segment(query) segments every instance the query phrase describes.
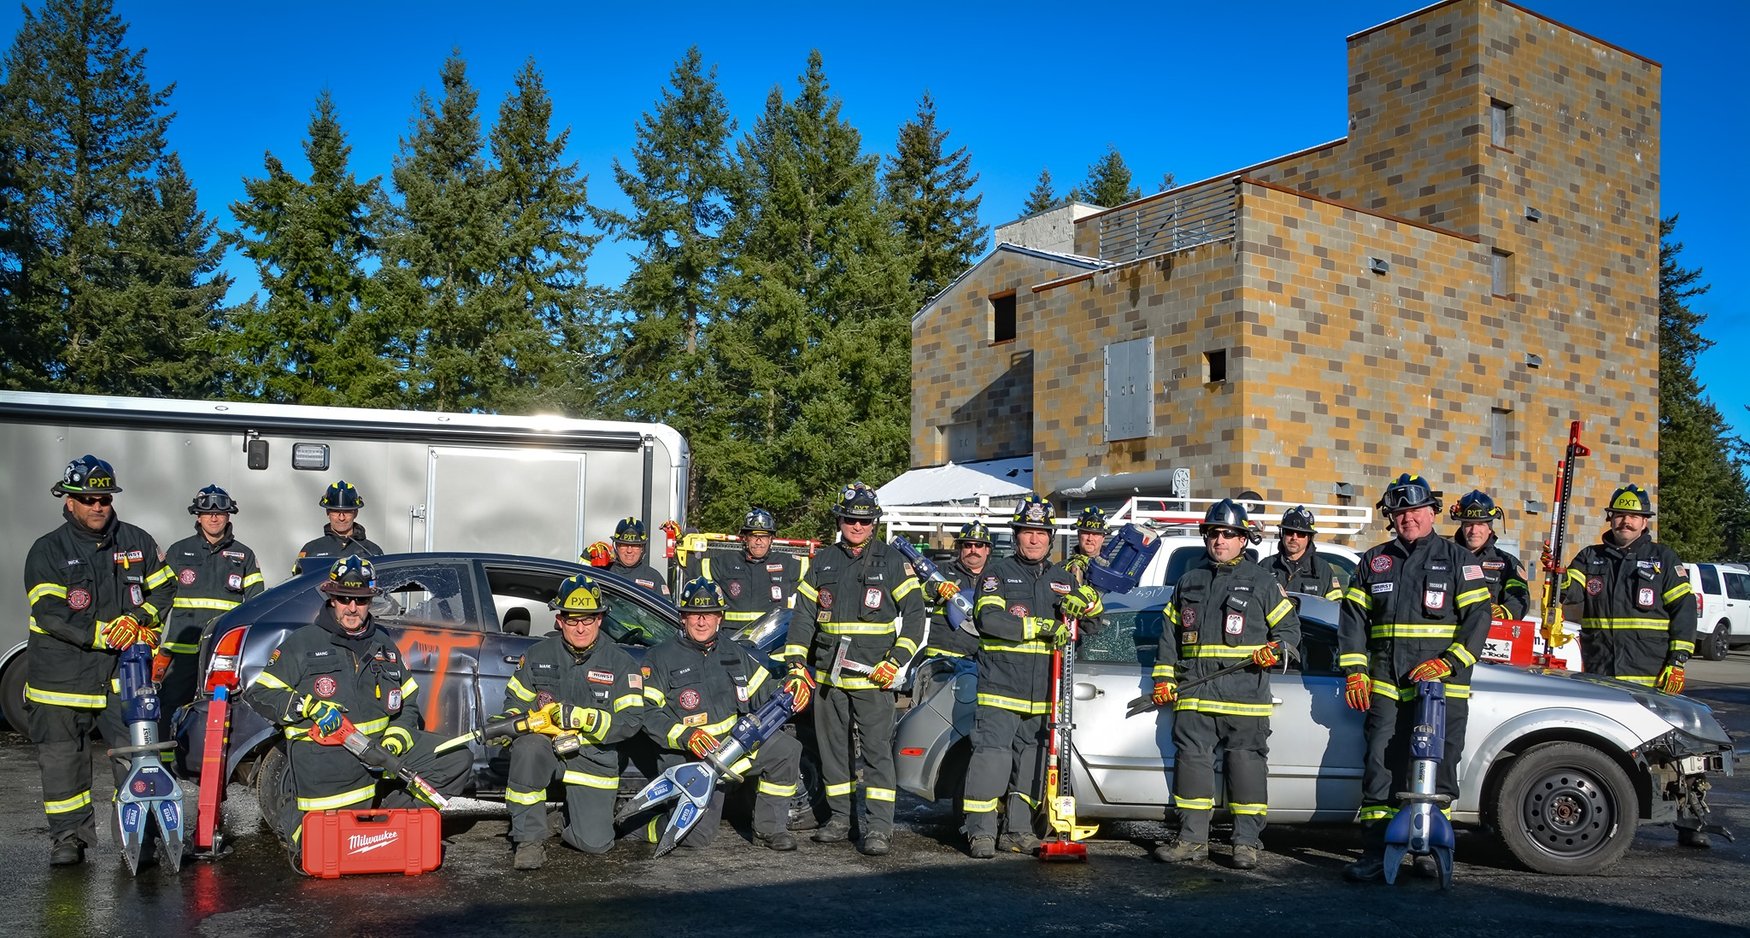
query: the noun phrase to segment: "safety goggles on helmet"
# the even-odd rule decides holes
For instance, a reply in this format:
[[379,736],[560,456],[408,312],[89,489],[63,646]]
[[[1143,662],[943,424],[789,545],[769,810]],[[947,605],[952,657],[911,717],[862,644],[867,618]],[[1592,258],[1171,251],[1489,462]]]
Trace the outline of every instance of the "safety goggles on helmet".
[[724,596],[719,586],[712,580],[702,577],[696,577],[689,580],[683,585],[677,601],[678,610],[684,614],[690,612],[722,612],[725,608]]
[[833,516],[843,519],[877,520],[882,514],[875,491],[860,481],[847,486],[841,491],[839,500],[831,509]]
[[106,461],[88,454],[70,462],[64,470],[62,479],[51,488],[52,494],[59,496],[83,494],[113,494],[121,492],[113,467]]
[[760,507],[754,507],[749,509],[744,518],[739,532],[746,535],[774,535],[776,527],[774,514],[768,510]]
[[1427,482],[1420,476],[1404,473],[1386,488],[1379,505],[1388,514],[1404,511],[1425,506],[1432,506],[1437,512],[1440,507],[1439,499],[1434,495]]
[[190,514],[222,513],[233,514],[239,512],[239,506],[225,490],[215,485],[209,485],[198,491],[189,507]]

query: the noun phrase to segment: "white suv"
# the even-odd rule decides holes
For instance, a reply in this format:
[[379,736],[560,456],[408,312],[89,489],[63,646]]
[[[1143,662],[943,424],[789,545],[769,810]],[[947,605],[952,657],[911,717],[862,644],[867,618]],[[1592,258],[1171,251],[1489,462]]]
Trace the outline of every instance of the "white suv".
[[1750,567],[1740,564],[1693,563],[1684,565],[1697,602],[1697,653],[1710,660],[1722,660],[1728,655],[1730,646],[1750,644]]

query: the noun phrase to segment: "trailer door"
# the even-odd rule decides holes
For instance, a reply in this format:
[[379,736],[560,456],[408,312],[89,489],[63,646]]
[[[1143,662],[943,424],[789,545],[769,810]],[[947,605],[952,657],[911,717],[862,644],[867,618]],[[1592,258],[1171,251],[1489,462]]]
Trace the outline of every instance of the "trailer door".
[[[424,549],[524,554],[573,561],[581,554],[582,511],[585,474],[584,454],[530,450],[500,450],[434,446],[429,449]],[[419,537],[410,537],[411,543],[422,543]]]

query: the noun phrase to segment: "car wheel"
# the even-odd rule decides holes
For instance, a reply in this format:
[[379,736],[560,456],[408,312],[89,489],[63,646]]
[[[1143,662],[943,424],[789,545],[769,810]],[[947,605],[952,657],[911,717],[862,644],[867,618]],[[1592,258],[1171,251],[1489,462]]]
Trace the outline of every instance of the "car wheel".
[[1702,645],[1701,651],[1704,658],[1713,661],[1723,660],[1729,655],[1730,622],[1720,622],[1715,625],[1713,632],[1707,636]]
[[1610,756],[1591,746],[1572,742],[1553,742],[1535,746],[1513,761],[1499,787],[1491,812],[1509,851],[1525,866],[1537,872],[1561,875],[1595,874],[1611,866],[1630,848],[1638,821],[1638,801],[1630,778]]
[[24,696],[27,668],[25,655],[18,655],[0,676],[0,715],[13,730],[22,734],[28,732],[26,712],[26,702]]
[[277,833],[280,820],[290,799],[294,797],[291,781],[289,761],[283,744],[275,744],[264,752],[259,762],[255,776],[256,794],[262,821],[269,829]]

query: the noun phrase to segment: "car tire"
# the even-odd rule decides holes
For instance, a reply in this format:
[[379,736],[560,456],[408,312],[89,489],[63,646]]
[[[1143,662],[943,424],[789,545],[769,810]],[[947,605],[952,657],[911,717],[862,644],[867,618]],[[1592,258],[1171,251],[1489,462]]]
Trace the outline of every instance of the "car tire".
[[1518,861],[1535,872],[1559,875],[1585,875],[1599,873],[1617,862],[1631,846],[1638,822],[1639,804],[1634,786],[1624,769],[1609,755],[1592,746],[1573,742],[1551,742],[1532,747],[1513,761],[1495,792],[1491,813],[1505,845]]
[[290,776],[289,760],[283,743],[270,746],[260,758],[255,775],[256,794],[262,822],[270,830],[278,832],[278,822],[289,800],[294,796]]
[[1716,624],[1712,633],[1705,637],[1701,644],[1701,653],[1704,658],[1711,661],[1722,661],[1729,655],[1730,633],[1730,623],[1723,621]]
[[24,695],[27,672],[26,655],[21,654],[14,659],[0,676],[0,715],[13,730],[21,734],[28,733],[26,706]]

